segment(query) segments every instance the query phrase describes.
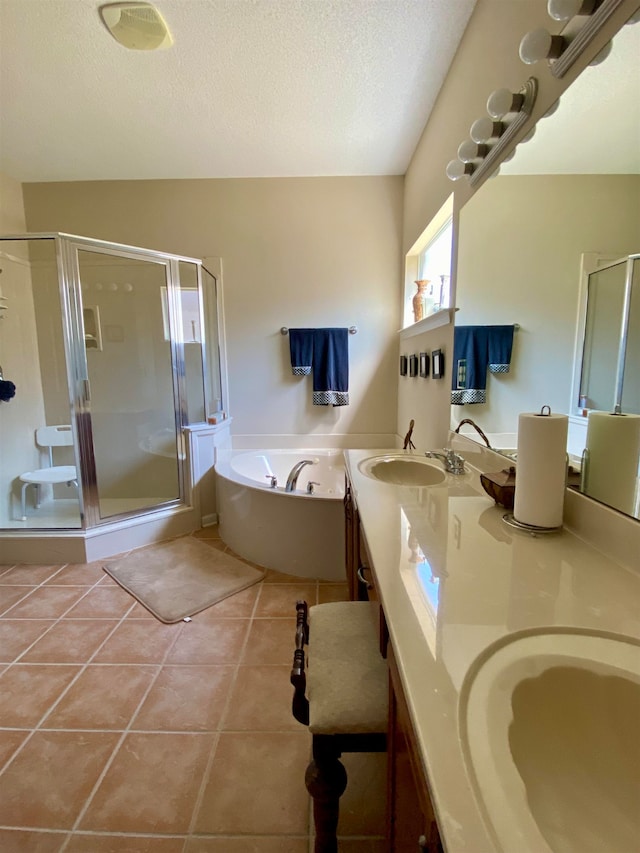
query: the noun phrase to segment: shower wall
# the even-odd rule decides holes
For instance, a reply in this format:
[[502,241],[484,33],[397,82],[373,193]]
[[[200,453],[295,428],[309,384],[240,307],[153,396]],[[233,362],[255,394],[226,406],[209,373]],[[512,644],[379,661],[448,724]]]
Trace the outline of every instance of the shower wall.
[[[12,251],[0,255],[0,292],[7,298],[5,315],[0,321],[0,361],[5,379],[12,381],[16,386],[16,395],[11,401],[0,403],[0,527],[7,526],[14,513],[16,503],[12,504],[12,494],[17,499],[19,492],[16,481],[19,475],[38,466],[39,458],[34,439],[35,429],[44,424],[45,415],[43,387],[39,366],[39,356],[30,266],[27,257],[21,258]],[[9,259],[8,254],[14,255],[15,260]]]

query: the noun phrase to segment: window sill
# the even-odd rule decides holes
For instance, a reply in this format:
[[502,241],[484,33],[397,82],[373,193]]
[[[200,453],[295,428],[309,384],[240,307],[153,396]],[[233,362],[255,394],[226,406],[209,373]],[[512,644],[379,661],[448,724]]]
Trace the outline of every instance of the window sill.
[[400,339],[412,337],[425,332],[452,323],[453,309],[446,308],[438,311],[412,325],[399,330]]

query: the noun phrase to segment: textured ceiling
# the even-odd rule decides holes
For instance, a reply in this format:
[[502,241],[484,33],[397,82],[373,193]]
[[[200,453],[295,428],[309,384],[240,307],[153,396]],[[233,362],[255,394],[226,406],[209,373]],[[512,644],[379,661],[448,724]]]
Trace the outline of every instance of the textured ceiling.
[[475,4],[475,0],[156,0],[176,42],[171,49],[155,52],[126,50],[107,33],[100,20],[97,0],[0,0],[0,170],[21,181],[404,174]]

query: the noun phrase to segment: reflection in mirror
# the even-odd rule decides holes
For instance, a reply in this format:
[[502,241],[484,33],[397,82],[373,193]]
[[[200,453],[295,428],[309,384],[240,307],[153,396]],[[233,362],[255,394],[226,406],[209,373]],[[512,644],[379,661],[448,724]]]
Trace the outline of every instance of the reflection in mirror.
[[618,261],[592,273],[588,277],[584,342],[582,348],[581,372],[578,403],[581,409],[640,414],[640,374],[634,367],[639,364],[640,316],[637,307],[640,298],[637,294],[640,268],[640,255]]
[[[640,26],[624,26],[615,37],[611,54],[603,64],[587,68],[563,95],[558,109],[540,122],[533,140],[518,146],[515,157],[501,166],[500,175],[486,182],[461,211],[458,256],[456,325],[521,325],[515,335],[509,372],[488,373],[485,403],[452,406],[452,429],[464,418],[472,418],[488,436],[493,447],[510,452],[516,448],[518,415],[549,405],[553,411],[570,415],[568,452],[577,469],[586,446],[589,405],[580,406],[580,383],[586,313],[586,286],[589,272],[640,252],[640,73],[637,58],[640,53]],[[611,413],[615,395],[620,323],[613,351],[590,361],[590,381],[598,382],[597,405]],[[624,363],[628,384],[621,399],[631,413],[638,395],[637,382],[640,343],[630,334]],[[620,509],[639,518],[637,486],[638,458],[634,468],[636,485],[633,503]],[[629,324],[638,323],[640,296],[636,291],[629,309]],[[614,312],[616,297],[604,298],[605,310]],[[600,316],[591,329],[600,336]]]

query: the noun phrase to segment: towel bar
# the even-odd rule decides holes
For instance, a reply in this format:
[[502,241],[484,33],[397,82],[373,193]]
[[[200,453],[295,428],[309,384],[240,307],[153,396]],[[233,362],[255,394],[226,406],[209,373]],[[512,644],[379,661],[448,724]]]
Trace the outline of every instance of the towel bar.
[[[358,331],[358,327],[356,326],[350,326],[348,330],[350,334],[355,335]],[[284,327],[281,327],[280,331],[283,336],[287,335],[289,331],[288,327],[282,326]]]

